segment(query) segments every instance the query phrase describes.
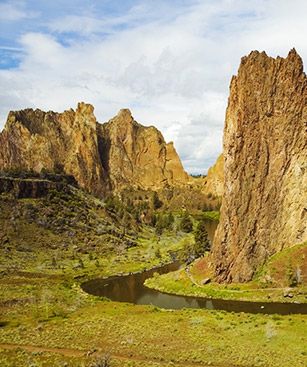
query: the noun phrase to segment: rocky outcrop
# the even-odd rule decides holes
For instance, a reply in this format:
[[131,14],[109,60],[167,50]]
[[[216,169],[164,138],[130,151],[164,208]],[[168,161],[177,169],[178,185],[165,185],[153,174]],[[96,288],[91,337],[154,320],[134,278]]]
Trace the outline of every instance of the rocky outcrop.
[[214,242],[212,254],[216,279],[220,281],[247,281],[252,278],[256,270],[269,256],[282,249],[307,240],[307,80],[301,59],[295,50],[291,50],[287,58],[270,58],[263,52],[254,51],[247,57],[242,58],[238,74],[232,78],[224,134],[224,161],[225,167],[224,192],[220,222]]
[[74,176],[80,186],[98,195],[103,193],[107,185],[107,180],[100,162],[97,133],[97,124],[91,104],[79,103],[76,111],[70,110],[62,113],[46,112],[29,109],[14,112],[10,112],[4,129],[0,136],[0,169],[31,170],[39,172],[43,169],[50,171],[60,171]]
[[133,118],[129,110],[123,109],[113,119],[99,127],[99,138],[102,143],[101,150],[101,155],[104,168],[108,175],[112,190],[119,191],[127,186],[131,187],[157,190],[168,185],[174,186],[178,186],[186,184],[188,180],[188,176],[183,167],[175,149],[172,143],[166,144],[161,133],[154,126],[145,127],[136,122]]
[[48,180],[36,179],[26,179],[7,177],[0,177],[0,194],[5,193],[9,193],[13,195],[16,199],[25,198],[40,198],[45,196],[53,190],[64,192],[70,192],[70,188],[66,182],[53,182]]
[[47,112],[29,109],[14,112],[10,112],[4,129],[0,136],[0,170],[32,170],[37,173],[43,170],[61,172],[74,176],[80,186],[92,193],[100,196],[111,190],[117,192],[126,187],[139,187],[143,189],[158,189],[171,185],[179,186],[185,184],[188,180],[188,176],[184,170],[172,143],[166,144],[161,133],[155,127],[145,127],[137,123],[133,118],[129,110],[121,110],[118,115],[105,124],[99,124],[95,119],[93,106],[83,103],[79,103],[76,111],[71,110],[61,113]]
[[218,158],[216,162],[213,166],[209,168],[207,176],[203,179],[201,190],[203,192],[207,194],[207,195],[211,195],[217,197],[222,197],[223,193],[224,181],[224,161],[222,153]]

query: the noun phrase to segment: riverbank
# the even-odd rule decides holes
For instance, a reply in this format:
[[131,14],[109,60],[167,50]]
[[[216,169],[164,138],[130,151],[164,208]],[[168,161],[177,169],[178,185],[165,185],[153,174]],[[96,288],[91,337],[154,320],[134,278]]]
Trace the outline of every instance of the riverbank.
[[[176,250],[184,238],[171,239],[167,234],[152,244],[149,235],[143,234],[137,247],[129,249],[125,254],[112,254],[107,258],[90,259],[89,254],[79,254],[83,264],[82,267],[79,259],[68,256],[56,259],[62,267],[52,267],[51,253],[38,253],[36,260],[31,253],[16,254],[12,252],[3,265],[0,282],[0,362],[3,367],[19,366],[48,367],[52,366],[81,367],[97,366],[96,359],[107,354],[111,354],[111,367],[147,367],[178,366],[249,367],[304,366],[307,353],[306,327],[307,319],[306,315],[294,315],[288,316],[233,313],[218,311],[187,309],[177,311],[165,310],[150,306],[143,306],[113,302],[88,295],[80,289],[79,284],[88,277],[116,275],[129,272],[134,272],[169,261],[169,250]],[[23,270],[12,271],[11,264],[18,263],[16,259],[20,259]],[[8,254],[1,254],[3,260]],[[95,265],[97,259],[100,267]]]
[[[7,274],[1,277],[0,284],[1,295],[0,346],[0,365],[6,367],[26,365],[39,367],[60,366],[85,367],[94,366],[97,358],[106,354],[111,354],[111,367],[141,367],[184,366],[247,367],[304,366],[307,354],[306,315],[293,315],[289,316],[234,313],[219,311],[188,309],[174,311],[161,309],[151,306],[144,306],[113,302],[89,295],[82,291],[78,285],[79,279],[73,279],[67,275],[32,273]],[[111,273],[117,269],[116,260],[106,268],[104,274]],[[141,268],[142,254],[138,263]]]
[[[139,306],[98,300],[77,292],[73,295],[80,305],[66,314],[43,320],[26,318],[27,308],[18,325],[10,323],[0,329],[0,358],[2,366],[17,366],[21,365],[46,366],[88,366],[99,356],[110,352],[112,367],[140,366],[145,367],[174,366],[214,366],[219,367],[242,366],[264,366],[268,367],[278,366],[289,367],[294,365],[303,367],[306,359],[306,317],[301,315],[284,316],[270,315],[236,314],[218,311],[196,310],[167,311],[150,306]],[[22,310],[17,305],[16,309]]]
[[171,294],[229,300],[236,300],[258,302],[284,302],[307,303],[307,281],[302,277],[296,281],[296,269],[300,269],[301,273],[306,274],[307,243],[303,243],[287,249],[271,257],[267,263],[260,269],[252,282],[241,284],[222,284],[212,283],[210,280],[212,276],[208,271],[206,264],[206,258],[199,259],[189,266],[168,274],[158,275],[146,280],[145,285],[152,289]]
[[185,269],[181,269],[167,274],[157,275],[145,281],[145,285],[149,288],[168,294],[174,294],[182,296],[188,296],[218,299],[257,302],[272,302],[307,303],[306,294],[307,296],[307,287],[287,288],[255,288],[256,284],[248,285],[237,284],[229,285],[223,285],[214,283],[205,285],[198,285],[190,276]]

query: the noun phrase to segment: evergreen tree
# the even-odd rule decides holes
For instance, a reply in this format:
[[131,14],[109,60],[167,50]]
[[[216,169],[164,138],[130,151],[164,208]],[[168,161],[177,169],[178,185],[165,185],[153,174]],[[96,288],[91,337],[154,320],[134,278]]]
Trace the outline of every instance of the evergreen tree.
[[201,219],[198,224],[196,229],[194,233],[195,241],[194,250],[196,257],[200,257],[200,256],[204,255],[205,252],[210,250],[210,242],[208,238],[208,234],[205,225],[205,220]]
[[158,209],[161,208],[161,207],[163,204],[160,200],[156,191],[155,193],[154,191],[153,196],[153,205],[154,209]]
[[155,231],[158,236],[161,236],[163,232],[164,226],[163,228],[163,224],[161,220],[158,220],[155,227]]
[[193,224],[191,219],[187,212],[184,212],[182,219],[181,218],[180,229],[184,232],[188,233],[192,232],[193,228]]
[[179,254],[178,258],[181,263],[184,263],[189,264],[195,260],[194,248],[194,244],[187,238],[185,238],[182,243],[182,248]]
[[167,216],[166,223],[167,221],[167,227],[168,229],[172,229],[173,227],[174,221],[174,217],[172,213],[170,212]]

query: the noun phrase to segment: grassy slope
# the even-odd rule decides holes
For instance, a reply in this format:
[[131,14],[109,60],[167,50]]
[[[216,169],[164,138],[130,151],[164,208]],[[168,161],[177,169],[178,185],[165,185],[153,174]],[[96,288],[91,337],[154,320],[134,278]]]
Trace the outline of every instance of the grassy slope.
[[[85,355],[87,351],[95,349],[100,353],[110,352],[113,357],[113,366],[188,366],[192,365],[235,366],[304,366],[307,352],[306,324],[307,317],[298,315],[286,316],[239,314],[205,310],[164,311],[150,306],[136,306],[98,300],[81,292],[77,286],[72,286],[47,278],[43,280],[33,278],[32,289],[28,288],[28,297],[32,295],[35,287],[40,287],[38,298],[32,302],[6,307],[4,315],[8,324],[0,329],[0,343],[7,343],[45,347],[74,349],[83,353],[74,357],[68,356],[59,356],[55,353],[19,352],[0,350],[1,366],[31,365],[42,366],[62,366],[65,360],[71,366],[87,366],[93,358]],[[63,308],[67,307],[65,312],[55,312],[55,300]]]
[[[67,231],[62,232],[63,224],[57,224],[70,217],[69,201],[55,198],[54,208],[39,201],[23,199],[13,205],[7,199],[0,212],[1,228],[5,228],[6,236],[1,236],[0,259],[0,345],[0,366],[89,366],[96,356],[105,352],[112,353],[112,367],[141,366],[198,366],[209,365],[218,367],[245,366],[304,366],[306,358],[306,317],[298,315],[292,316],[274,316],[239,314],[205,310],[164,311],[150,306],[136,306],[100,300],[81,292],[79,285],[81,279],[98,275],[102,276],[140,270],[169,260],[168,252],[177,250],[186,241],[185,236],[169,234],[164,234],[159,241],[152,230],[145,228],[136,240],[137,247],[126,246],[129,236],[123,240],[119,234],[121,227],[110,219],[99,203],[85,207],[86,201],[92,198],[77,198],[82,204],[71,203],[78,214],[66,225],[74,230],[73,236]],[[2,344],[38,346],[42,349],[26,350],[22,349],[10,350]],[[99,234],[94,230],[101,220],[101,226],[113,229],[105,234]],[[33,216],[36,207],[42,204],[45,216]],[[96,354],[87,356],[86,351],[96,349]],[[44,217],[47,223],[40,224],[37,220]],[[48,351],[47,348],[60,348],[60,351]],[[68,246],[57,248],[64,242],[68,242]],[[18,221],[7,221],[13,215]],[[90,231],[85,230],[90,223]]]
[[[0,315],[0,344],[10,344],[40,346],[42,351],[7,350],[0,347],[0,356],[1,366],[21,366],[25,365],[42,366],[65,366],[64,361],[69,366],[89,366],[98,354],[112,353],[112,367],[141,366],[193,366],[208,365],[220,367],[243,366],[305,366],[307,350],[306,325],[307,317],[299,315],[290,316],[237,314],[216,311],[202,310],[165,311],[149,306],[136,306],[100,300],[81,291],[78,285],[78,280],[73,279],[74,269],[60,275],[56,269],[45,275],[34,273],[6,274],[0,278]],[[106,263],[100,268],[100,275],[116,274],[123,266],[142,269],[145,249],[152,251],[151,245],[143,239],[142,249],[133,248],[127,251],[134,254],[126,258],[119,255]],[[44,348],[71,348],[76,355],[63,355],[53,352],[43,352]],[[174,247],[169,238],[165,237],[160,241]],[[95,355],[86,356],[86,351],[97,350]]]
[[[198,260],[193,264],[188,272],[184,269],[171,273],[155,277],[147,280],[146,285],[151,288],[170,293],[174,293],[184,295],[192,295],[215,298],[234,299],[253,301],[259,301],[302,302],[307,302],[307,281],[306,277],[307,253],[307,242],[285,250],[273,256],[257,274],[254,281],[244,284],[232,284],[228,285],[211,283],[203,286],[200,281],[205,278],[206,266],[206,258]],[[293,276],[299,267],[301,274],[301,282],[298,286],[291,288],[292,298],[284,298],[284,288],[288,288],[291,285]]]

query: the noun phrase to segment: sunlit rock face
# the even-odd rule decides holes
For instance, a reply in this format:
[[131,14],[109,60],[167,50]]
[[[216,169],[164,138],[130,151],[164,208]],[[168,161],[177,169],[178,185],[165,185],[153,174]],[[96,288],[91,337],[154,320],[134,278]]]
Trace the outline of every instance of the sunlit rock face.
[[46,112],[39,110],[28,109],[20,111],[10,112],[4,129],[0,136],[0,169],[24,169],[39,172],[43,169],[51,171],[61,171],[74,176],[80,186],[96,194],[102,194],[105,190],[107,181],[100,160],[98,148],[97,125],[96,119],[93,113],[94,109],[90,104],[79,103],[76,111],[69,110],[62,113]]
[[108,175],[112,189],[118,191],[122,189],[126,186],[139,187],[147,189],[160,189],[167,185],[176,186],[185,185],[188,181],[188,176],[183,167],[175,149],[172,143],[167,144],[159,130],[152,126],[145,127],[135,121],[132,116],[130,111],[126,109],[120,111],[117,116],[99,127],[99,136],[103,144],[101,152],[103,159],[103,165]]
[[213,166],[209,168],[207,176],[203,179],[202,186],[202,192],[203,192],[208,195],[213,195],[218,197],[222,197],[223,193],[224,181],[224,162],[223,155],[221,154]]
[[237,76],[232,77],[224,133],[224,193],[220,221],[213,247],[213,266],[217,281],[242,282],[250,280],[259,266],[263,264],[268,257],[284,248],[307,240],[307,79],[303,69],[302,60],[295,50],[291,50],[286,58],[277,57],[276,59],[255,51],[248,56],[242,58]]
[[20,111],[10,112],[4,129],[0,136],[0,169],[32,170],[38,172],[44,169],[51,171],[62,172],[74,176],[80,186],[90,192],[100,196],[111,190],[119,191],[127,186],[156,189],[162,188],[168,185],[184,185],[188,180],[188,176],[184,170],[172,143],[166,144],[161,133],[155,127],[145,127],[137,123],[133,118],[129,110],[122,110],[106,124],[99,124],[94,115],[94,109],[91,104],[79,103],[76,111],[70,110],[59,113],[28,109]]

